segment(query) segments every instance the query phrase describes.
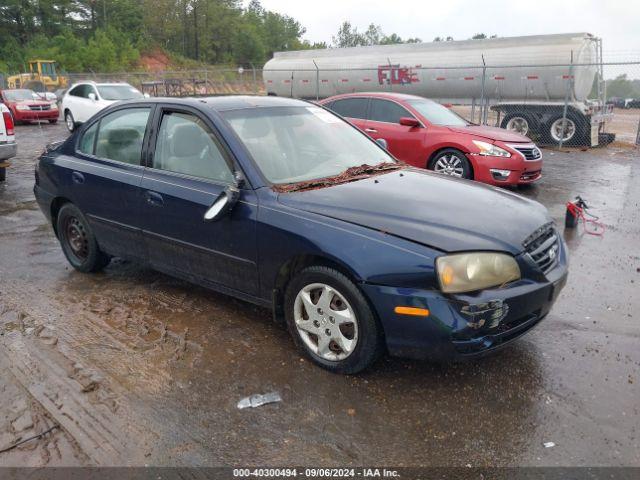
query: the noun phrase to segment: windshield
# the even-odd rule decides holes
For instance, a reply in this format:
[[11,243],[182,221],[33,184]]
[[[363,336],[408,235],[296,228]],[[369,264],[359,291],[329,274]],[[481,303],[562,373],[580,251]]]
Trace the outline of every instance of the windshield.
[[133,87],[129,85],[103,85],[97,87],[101,98],[107,100],[127,100],[140,98],[144,97],[142,93]]
[[407,102],[432,124],[446,126],[466,126],[470,124],[467,121],[449,109],[435,102],[426,99],[422,100],[408,100]]
[[366,165],[374,166],[383,163],[398,163],[389,154],[356,129],[338,117],[321,108],[313,106],[301,106],[299,107],[281,107],[246,109],[223,112],[223,115],[246,146],[263,174],[271,183],[280,184],[309,181],[338,175],[351,168]]
[[29,101],[34,100],[35,93],[31,90],[25,89],[18,89],[16,90],[4,90],[4,94],[9,101]]

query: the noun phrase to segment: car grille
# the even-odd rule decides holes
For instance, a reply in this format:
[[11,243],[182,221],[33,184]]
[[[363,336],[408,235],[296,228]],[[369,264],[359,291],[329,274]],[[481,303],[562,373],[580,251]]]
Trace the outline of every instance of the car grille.
[[558,235],[554,227],[552,222],[541,227],[531,234],[523,243],[525,250],[532,258],[538,267],[545,273],[551,270],[558,262],[559,244]]
[[517,145],[511,145],[514,149],[521,153],[527,161],[534,161],[539,159],[542,157],[542,153],[538,147],[534,145],[525,145],[521,146]]
[[51,106],[49,105],[32,105],[31,107],[30,105],[30,110],[35,111],[41,111],[50,110]]

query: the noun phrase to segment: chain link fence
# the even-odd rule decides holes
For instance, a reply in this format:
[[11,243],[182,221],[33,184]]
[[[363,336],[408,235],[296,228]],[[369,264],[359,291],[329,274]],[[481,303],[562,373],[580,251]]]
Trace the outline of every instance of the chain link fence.
[[[544,65],[529,64],[502,66],[478,65],[455,67],[440,67],[410,66],[389,62],[371,69],[353,68],[280,70],[271,69],[215,67],[204,69],[151,72],[85,73],[64,73],[68,86],[81,81],[112,82],[126,82],[152,96],[180,97],[242,94],[282,96],[317,100],[338,94],[370,91],[414,94],[442,103],[472,123],[505,128],[526,134],[541,144],[586,146],[603,145],[613,142],[640,145],[640,60],[585,64],[566,64]],[[10,75],[0,74],[6,80]]]
[[505,128],[523,133],[543,145],[588,146],[605,145],[615,141],[627,144],[640,144],[640,61],[575,64],[474,65],[454,67],[429,67],[394,64],[390,61],[375,68],[355,68],[280,70],[266,70],[263,75],[267,93],[296,98],[321,99],[332,95],[372,91],[413,94],[428,98],[443,104],[473,123]]
[[65,74],[69,85],[82,81],[109,82],[125,82],[152,96],[164,96],[175,97],[221,95],[245,94],[260,95],[265,93],[261,69],[251,68],[210,68],[198,70],[184,70],[149,72],[125,72],[104,74],[94,73],[73,73]]

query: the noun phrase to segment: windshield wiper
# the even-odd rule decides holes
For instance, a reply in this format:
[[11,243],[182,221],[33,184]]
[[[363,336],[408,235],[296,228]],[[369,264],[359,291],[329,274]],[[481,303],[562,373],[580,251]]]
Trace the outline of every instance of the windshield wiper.
[[344,175],[351,176],[358,176],[367,174],[371,174],[382,171],[395,170],[403,167],[401,164],[393,162],[383,162],[372,166],[367,164],[351,167],[344,171],[340,176]]
[[363,164],[359,166],[350,167],[341,173],[337,175],[306,181],[285,184],[275,185],[274,189],[280,192],[291,192],[303,190],[314,189],[353,181],[365,178],[375,174],[399,169],[404,167],[403,164],[392,162],[384,162],[374,165]]

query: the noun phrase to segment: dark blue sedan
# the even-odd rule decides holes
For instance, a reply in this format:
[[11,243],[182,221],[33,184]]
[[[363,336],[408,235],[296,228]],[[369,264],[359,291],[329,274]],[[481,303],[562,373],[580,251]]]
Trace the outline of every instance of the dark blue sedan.
[[270,97],[221,97],[198,99],[152,99],[116,104],[95,116],[65,142],[50,148],[41,156],[36,173],[35,195],[42,210],[50,220],[69,263],[82,273],[103,269],[113,256],[124,258],[272,309],[276,319],[285,319],[296,344],[316,363],[334,372],[355,373],[369,366],[385,349],[394,355],[441,360],[479,356],[499,348],[527,332],[546,316],[567,278],[567,251],[544,206],[509,192],[409,167],[395,160],[386,150],[336,115],[308,102]]

